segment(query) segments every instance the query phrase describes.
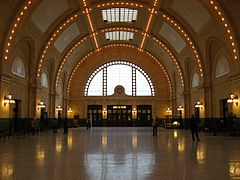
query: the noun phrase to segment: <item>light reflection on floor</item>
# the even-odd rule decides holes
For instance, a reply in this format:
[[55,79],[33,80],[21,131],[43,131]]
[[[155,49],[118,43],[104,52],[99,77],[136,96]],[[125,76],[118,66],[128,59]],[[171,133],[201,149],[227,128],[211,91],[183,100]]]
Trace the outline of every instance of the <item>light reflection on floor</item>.
[[0,179],[85,179],[93,179],[110,180],[115,179],[120,180],[163,179],[240,179],[240,137],[212,136],[210,134],[200,133],[201,142],[192,142],[189,130],[169,129],[159,129],[158,137],[152,137],[152,128],[93,128],[90,132],[83,128],[77,128],[75,129],[70,129],[68,135],[63,134],[59,130],[57,134],[48,133],[44,133],[33,136],[11,137],[8,139],[1,139],[0,144]]

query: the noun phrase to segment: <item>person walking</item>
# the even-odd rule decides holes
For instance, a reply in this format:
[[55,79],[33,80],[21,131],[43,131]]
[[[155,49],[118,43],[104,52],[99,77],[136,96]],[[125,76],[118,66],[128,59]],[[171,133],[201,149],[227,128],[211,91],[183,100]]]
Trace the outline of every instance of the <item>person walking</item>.
[[194,140],[195,142],[195,135],[197,139],[199,141],[200,141],[198,133],[198,122],[196,118],[195,118],[193,114],[192,115],[192,116],[190,120],[190,128],[193,142]]

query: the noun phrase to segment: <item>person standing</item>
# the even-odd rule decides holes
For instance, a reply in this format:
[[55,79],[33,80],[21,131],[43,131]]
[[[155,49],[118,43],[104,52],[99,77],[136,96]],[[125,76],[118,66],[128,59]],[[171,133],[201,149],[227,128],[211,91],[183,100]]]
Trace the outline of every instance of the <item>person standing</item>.
[[87,130],[90,130],[91,126],[90,118],[87,118],[86,127],[87,125]]
[[157,134],[157,130],[158,132],[157,127],[157,122],[155,118],[154,118],[152,122],[153,132],[153,136],[156,136]]
[[86,123],[87,129],[88,130],[90,130],[92,125],[92,113],[91,115],[90,113],[89,118],[88,117]]
[[36,135],[35,134],[36,126],[37,124],[35,116],[32,120],[31,125],[32,132],[32,136]]
[[55,117],[52,121],[52,127],[53,133],[57,133],[57,119]]
[[195,118],[193,114],[192,115],[192,116],[190,120],[190,128],[193,142],[194,140],[195,142],[195,135],[197,139],[199,141],[200,141],[198,133],[198,122],[196,118]]
[[63,125],[64,123],[64,134],[68,134],[68,121],[67,117],[65,117],[64,121]]

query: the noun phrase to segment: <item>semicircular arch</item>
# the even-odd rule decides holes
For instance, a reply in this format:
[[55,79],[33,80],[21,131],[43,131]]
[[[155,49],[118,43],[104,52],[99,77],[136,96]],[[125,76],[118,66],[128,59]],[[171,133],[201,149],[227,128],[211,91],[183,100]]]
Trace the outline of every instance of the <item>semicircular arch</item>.
[[[123,87],[128,90],[128,95],[136,96],[140,95],[138,93],[138,79],[138,75],[140,72],[143,78],[142,82],[144,82],[146,86],[145,89],[148,89],[141,95],[145,94],[147,96],[154,96],[155,94],[154,86],[150,77],[149,76],[140,66],[125,60],[117,59],[110,62],[101,65],[93,72],[91,74],[85,86],[84,96],[89,96],[89,92],[94,88],[94,91],[98,87],[97,91],[96,95],[100,92],[100,96],[105,96],[109,95],[109,87],[107,87],[113,83],[114,84],[115,84],[116,76],[109,85],[108,79],[109,77],[109,71],[114,72],[115,75],[116,73],[116,68],[112,68],[114,67],[118,67],[121,72],[117,72],[119,73],[117,78],[119,83],[120,83],[121,80],[121,84],[118,84],[118,85]],[[103,78],[103,72],[105,72],[105,81],[107,82],[100,81],[100,86],[96,87],[94,86],[96,86],[94,82],[98,82],[99,73],[101,81]],[[125,77],[127,73],[129,76]],[[105,86],[103,89],[103,84],[105,84]],[[112,92],[114,92],[114,89],[112,89]],[[131,68],[126,68],[126,67],[130,67]],[[112,78],[111,75],[110,78]],[[125,86],[122,85],[124,84]]]
[[[92,52],[88,54],[85,58],[83,58],[76,64],[69,77],[67,91],[67,92],[70,97],[71,92],[77,92],[73,90],[73,91],[70,92],[71,87],[73,87],[76,85],[73,82],[74,77],[82,78],[83,79],[78,79],[77,82],[81,82],[81,87],[85,87],[84,85],[85,85],[90,75],[89,71],[90,72],[92,72],[100,66],[98,65],[104,64],[110,62],[114,59],[119,59],[128,61],[132,63],[140,65],[143,70],[147,73],[149,74],[155,87],[155,93],[158,94],[161,92],[165,92],[169,97],[171,94],[171,86],[172,88],[171,82],[169,76],[164,68],[157,60],[150,56],[149,55],[140,53],[136,48],[134,58],[132,55],[132,49],[129,48],[125,49],[124,53],[119,53],[119,48],[109,47],[105,47],[107,48],[103,48],[100,52]],[[166,87],[164,89],[160,89],[162,88],[155,85],[158,84],[162,84]],[[84,88],[83,88],[81,92],[82,95],[84,95]],[[105,53],[109,51],[110,48],[112,53]],[[90,62],[94,60],[95,64]],[[82,73],[81,77],[78,76]],[[84,68],[80,68],[83,67],[84,65]]]

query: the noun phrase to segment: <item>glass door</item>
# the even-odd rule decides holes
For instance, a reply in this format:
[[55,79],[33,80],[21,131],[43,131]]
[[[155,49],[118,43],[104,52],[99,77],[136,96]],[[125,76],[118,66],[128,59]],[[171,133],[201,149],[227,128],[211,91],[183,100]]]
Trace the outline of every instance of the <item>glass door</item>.
[[152,106],[150,105],[137,105],[137,120],[140,121],[151,121],[152,115]]
[[132,106],[130,105],[108,105],[107,107],[108,117],[108,121],[117,122],[122,122],[131,121],[132,119]]
[[102,120],[102,105],[88,105],[88,118],[92,118],[91,119],[93,123],[96,122],[101,122]]

